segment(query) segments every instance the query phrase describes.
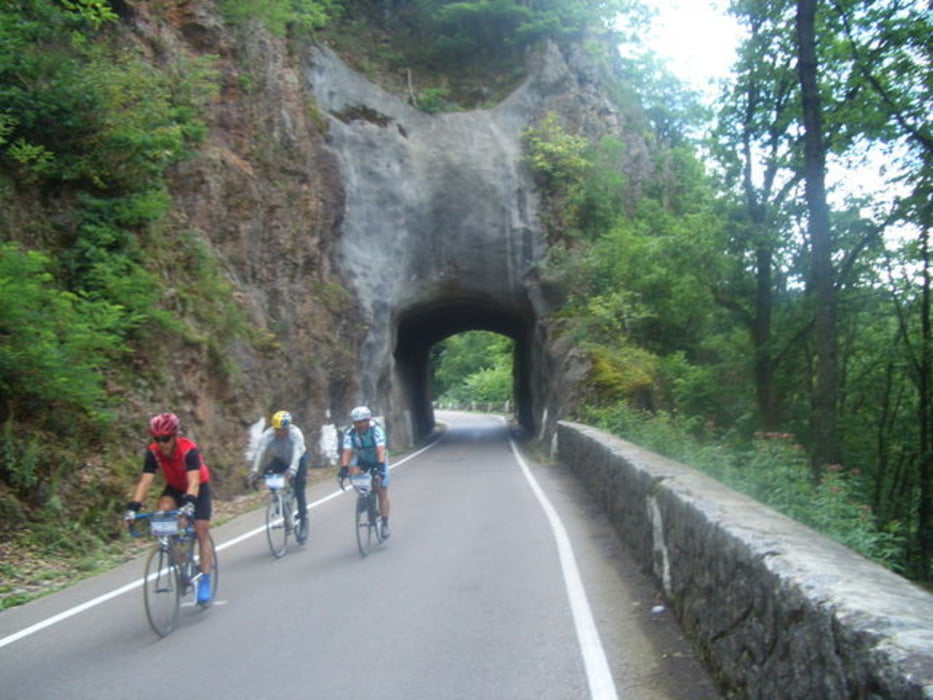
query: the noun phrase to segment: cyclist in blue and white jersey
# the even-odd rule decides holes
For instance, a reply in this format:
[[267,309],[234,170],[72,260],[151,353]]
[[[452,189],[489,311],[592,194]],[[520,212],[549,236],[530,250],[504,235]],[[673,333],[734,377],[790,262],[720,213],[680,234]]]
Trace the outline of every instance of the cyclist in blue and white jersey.
[[345,478],[348,474],[353,475],[369,470],[374,476],[381,475],[381,482],[376,488],[382,520],[381,526],[382,538],[386,539],[390,536],[389,521],[390,503],[388,492],[390,477],[385,433],[382,427],[372,419],[372,413],[367,406],[358,406],[351,411],[350,418],[353,425],[343,433],[341,446],[340,477]]

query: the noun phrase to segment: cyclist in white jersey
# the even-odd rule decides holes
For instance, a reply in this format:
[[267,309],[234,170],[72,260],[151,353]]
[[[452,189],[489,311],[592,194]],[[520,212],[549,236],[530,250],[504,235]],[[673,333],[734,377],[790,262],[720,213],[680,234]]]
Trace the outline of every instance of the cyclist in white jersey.
[[276,473],[286,473],[288,477],[292,481],[297,502],[299,519],[299,529],[296,539],[299,544],[304,544],[308,536],[308,516],[305,490],[307,481],[308,459],[303,432],[293,423],[291,414],[286,411],[278,411],[273,415],[271,424],[261,435],[254,455],[250,479],[255,486],[262,474],[268,471]]

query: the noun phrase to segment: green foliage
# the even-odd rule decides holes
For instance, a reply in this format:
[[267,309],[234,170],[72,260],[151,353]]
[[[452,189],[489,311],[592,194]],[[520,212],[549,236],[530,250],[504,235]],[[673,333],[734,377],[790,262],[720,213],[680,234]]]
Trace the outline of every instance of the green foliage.
[[532,172],[538,185],[547,192],[558,195],[565,194],[582,185],[592,165],[585,155],[589,144],[584,137],[572,135],[562,127],[556,114],[552,112],[547,114],[541,124],[526,131],[522,139],[525,152],[525,160]]
[[[586,138],[568,133],[560,123],[556,113],[548,113],[540,124],[527,130],[522,136],[525,162],[529,168],[541,193],[545,211],[543,218],[550,239],[570,239],[577,236],[587,212],[596,210],[590,206],[598,200],[598,196],[590,196],[587,185],[593,180],[593,163],[590,157],[590,146]],[[594,195],[599,189],[594,187]]]
[[80,16],[90,24],[92,28],[97,29],[103,24],[107,22],[116,21],[119,17],[112,9],[108,0],[59,0],[60,4],[68,11]]
[[509,338],[487,331],[471,331],[450,337],[435,346],[432,359],[432,392],[440,401],[463,405],[475,402],[504,403],[510,399],[513,391],[512,370],[512,342]]
[[204,239],[193,233],[189,233],[181,241],[182,245],[176,249],[176,254],[181,254],[186,260],[190,275],[186,275],[176,289],[178,310],[190,323],[198,325],[197,335],[204,336],[208,343],[215,347],[218,357],[225,358],[226,354],[218,343],[224,338],[248,336],[256,332],[253,325],[249,323],[243,310],[238,304],[231,302],[234,296],[232,287],[218,261],[212,254]]
[[835,466],[817,483],[813,482],[806,451],[788,434],[757,434],[748,447],[696,438],[697,428],[693,419],[677,418],[665,413],[650,414],[622,403],[602,409],[589,409],[585,415],[585,420],[648,449],[703,471],[729,486],[891,568],[900,568],[905,558],[903,534],[896,523],[884,528],[878,524],[869,506],[865,505],[856,476]]
[[433,17],[441,41],[437,44],[448,58],[455,56],[496,56],[514,48],[518,35],[518,28],[532,16],[532,9],[509,0],[477,0],[473,2],[440,3]]
[[450,395],[443,398],[450,398],[460,405],[465,405],[472,402],[504,404],[512,399],[512,372],[511,363],[503,364],[480,370],[468,376],[464,384],[459,391],[455,389]]
[[15,244],[0,245],[0,391],[9,401],[20,419],[39,411],[68,410],[94,415],[102,406],[105,396],[99,372],[127,349],[121,334],[123,314],[120,308],[108,302],[61,290],[56,285],[50,271],[51,261],[41,253],[25,251]]
[[11,115],[4,113],[0,113],[0,146],[4,145],[8,142],[8,138],[15,126],[15,121]]
[[31,144],[20,138],[10,144],[7,150],[8,155],[14,162],[23,167],[24,171],[34,176],[42,176],[53,172],[54,154],[44,146]]
[[442,87],[432,88],[428,87],[418,91],[417,96],[417,107],[422,111],[426,113],[437,113],[445,111],[450,111],[451,104],[449,100],[450,92],[448,88]]
[[[517,86],[524,76],[529,53],[546,39],[561,43],[590,36],[604,38],[611,33],[620,15],[633,16],[641,12],[639,0],[612,0],[593,4],[576,0],[547,0],[531,3],[503,0],[452,2],[445,0],[422,0],[412,3],[386,4],[362,0],[344,3],[344,12],[338,13],[324,31],[329,45],[333,46],[362,73],[401,95],[411,95],[411,87],[402,76],[416,75],[415,92],[421,93],[420,83],[430,88],[449,87],[450,93],[428,109],[454,110],[469,107],[493,105]],[[616,59],[607,52],[603,57],[607,63]]]
[[[3,432],[0,438],[0,470],[7,484],[20,493],[26,493],[37,485],[39,472],[38,458],[41,453],[41,447],[34,438],[19,436],[15,430],[12,420],[7,420],[3,426]],[[18,514],[22,515],[21,509],[17,507]]]
[[[55,523],[113,508],[111,486],[99,483],[86,492],[66,469],[76,454],[98,449],[91,444],[110,429],[112,399],[105,384],[125,371],[128,348],[155,330],[176,328],[178,323],[163,310],[166,295],[152,254],[160,221],[171,205],[163,175],[169,166],[188,156],[207,132],[202,111],[218,92],[217,58],[177,56],[157,64],[117,41],[119,35],[100,31],[113,18],[109,3],[80,0],[63,3],[6,3],[0,9],[0,161],[3,171],[35,197],[54,192],[64,225],[37,231],[3,230],[0,235],[5,240],[43,240],[51,254],[29,251],[10,242],[0,246],[0,383],[5,431],[0,448],[0,480],[29,505],[21,516]],[[56,551],[61,549],[53,532],[37,529],[32,534]],[[94,544],[69,535],[65,540],[81,547]],[[214,311],[212,321],[226,317]]]
[[[833,215],[840,270],[840,363],[845,381],[840,416],[845,416],[846,468],[830,469],[814,484],[804,449],[778,450],[772,437],[751,438],[765,420],[784,425],[806,438],[810,416],[809,394],[814,354],[809,335],[814,309],[806,283],[811,260],[800,236],[802,203],[799,198],[799,101],[793,64],[794,49],[786,3],[767,8],[747,7],[754,37],[745,50],[733,98],[721,102],[734,130],[720,133],[713,152],[728,144],[734,157],[719,159],[726,184],[737,188],[733,199],[704,170],[688,138],[702,112],[655,64],[625,64],[646,103],[645,116],[652,127],[651,170],[634,174],[619,143],[587,144],[550,117],[525,135],[526,161],[541,190],[549,239],[565,245],[549,250],[548,274],[561,278],[569,294],[560,315],[562,329],[586,352],[591,364],[582,413],[590,421],[611,416],[610,427],[642,445],[694,465],[894,568],[904,566],[909,548],[900,538],[912,531],[901,524],[915,519],[915,496],[917,492],[915,430],[905,410],[916,396],[904,383],[904,353],[893,352],[892,308],[871,291],[885,287],[877,276],[878,231],[853,210]],[[849,110],[850,124],[840,125],[831,148],[844,148],[857,121],[879,133],[876,117]],[[615,405],[623,400],[656,412],[620,417]],[[753,150],[774,159],[761,169],[747,158]],[[863,42],[873,30],[864,22],[852,36]],[[825,59],[840,47],[826,41],[821,48]],[[857,12],[854,2],[834,6]]]
[[650,404],[649,397],[658,379],[658,358],[649,352],[634,346],[624,345],[610,348],[602,345],[586,344],[591,365],[591,369],[586,390],[588,403],[595,405],[611,404],[624,397]]
[[704,349],[706,356],[704,362],[691,362],[683,351],[675,351],[662,358],[657,390],[663,393],[662,405],[677,415],[694,417],[703,421],[706,433],[747,436],[757,429],[753,388],[749,383],[749,373],[745,359],[747,344],[742,337],[732,337],[725,334],[709,339]]
[[571,0],[545,0],[531,4],[507,0],[478,0],[467,2],[447,2],[443,0],[422,0],[418,5],[420,11],[418,19],[424,35],[432,37],[426,53],[442,63],[450,64],[481,61],[492,61],[506,57],[520,60],[525,49],[545,39],[560,41],[570,38],[580,38],[587,30],[606,31],[612,26],[620,14],[629,14],[638,3],[626,0],[602,3],[590,3]]
[[652,31],[644,17],[636,16],[629,20],[629,29],[636,34],[620,44],[622,81],[614,87],[614,98],[631,120],[641,117],[650,124],[653,138],[663,147],[677,147],[687,145],[696,134],[706,127],[710,117],[708,109],[701,105],[697,93],[689,89],[684,82],[672,74],[662,58],[644,47],[640,40],[642,34]]
[[587,245],[581,246],[565,261],[570,292],[569,303],[578,315],[576,326],[586,339],[611,345],[622,334],[659,355],[685,349],[692,355],[700,354],[719,318],[709,310],[709,282],[720,266],[714,246],[717,227],[722,224],[698,195],[692,211],[672,211],[673,201],[665,205],[662,199],[643,198],[631,214],[617,217],[611,228]]
[[64,8],[52,3],[31,3],[22,8],[9,5],[0,8],[0,68],[0,113],[3,117],[3,137],[0,143],[0,157],[21,177],[35,182],[54,181],[78,182],[109,193],[138,191],[157,184],[166,166],[181,159],[205,131],[200,108],[216,94],[217,75],[211,57],[189,60],[180,55],[171,63],[157,67],[136,51],[117,47],[93,35],[102,22],[111,20],[108,4],[89,1],[70,2]]
[[284,37],[290,30],[302,34],[307,34],[326,25],[332,16],[339,9],[339,3],[332,0],[221,0],[220,7],[225,19],[233,25],[242,25],[251,20],[258,20],[274,35]]
[[132,231],[160,218],[168,208],[169,200],[164,192],[149,191],[136,196],[114,199],[104,199],[88,196],[78,197],[81,205],[77,212],[78,236],[70,248],[63,253],[61,261],[73,288],[93,299],[98,299],[116,305],[120,311],[119,324],[113,329],[129,337],[139,326],[152,319],[161,317],[155,305],[159,293],[157,280],[141,265],[142,255]]
[[92,180],[102,188],[134,192],[146,189],[158,183],[166,167],[188,155],[190,147],[202,140],[207,130],[201,116],[202,107],[216,94],[218,75],[213,66],[215,57],[187,60],[180,57],[168,67],[157,68],[136,52],[124,52],[114,55],[108,51],[94,51],[87,69],[77,78],[87,91],[97,97],[95,128],[98,135],[89,168]]

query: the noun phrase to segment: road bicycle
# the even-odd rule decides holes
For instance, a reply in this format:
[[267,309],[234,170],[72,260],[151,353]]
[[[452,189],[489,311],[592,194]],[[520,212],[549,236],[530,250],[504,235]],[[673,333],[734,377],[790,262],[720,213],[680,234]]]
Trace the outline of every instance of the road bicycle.
[[[190,605],[195,605],[198,584],[202,575],[196,537],[193,526],[178,510],[143,513],[138,513],[130,525],[130,534],[136,537],[144,535],[144,527],[148,520],[150,534],[156,538],[156,543],[147,558],[143,585],[144,603],[147,619],[153,631],[163,638],[175,630],[182,599],[191,596]],[[215,600],[218,582],[218,561],[212,536],[210,542],[212,552],[211,583],[211,600]],[[198,604],[203,608],[208,605]]]
[[[356,475],[352,475],[348,477],[350,484],[357,494],[354,517],[356,538],[360,555],[365,558],[371,550],[374,542],[379,543],[383,541],[381,526],[381,518],[376,488],[382,480],[380,474],[374,478],[370,472],[366,471]],[[345,490],[342,477],[339,481],[341,489]]]
[[286,553],[289,536],[298,539],[299,527],[299,521],[296,496],[291,481],[287,479],[284,473],[267,472],[264,476],[266,487],[269,491],[269,499],[266,509],[266,531],[269,548],[275,558],[282,558]]

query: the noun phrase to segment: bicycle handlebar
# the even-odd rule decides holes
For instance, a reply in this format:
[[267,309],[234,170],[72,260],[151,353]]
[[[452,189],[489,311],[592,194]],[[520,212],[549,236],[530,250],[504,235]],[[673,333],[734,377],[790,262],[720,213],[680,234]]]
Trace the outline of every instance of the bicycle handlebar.
[[150,519],[157,516],[161,517],[174,516],[181,516],[181,510],[166,510],[168,511],[163,511],[141,512],[136,514],[135,520]]
[[[382,473],[375,470],[375,468],[371,468],[362,470],[362,473],[372,473],[372,485],[375,486],[381,485]],[[343,477],[338,475],[337,480],[341,491],[346,491],[345,481],[351,479],[350,475]]]
[[[149,534],[149,530],[143,531],[138,531],[134,526],[137,522],[150,520],[155,517],[173,517],[180,518],[182,514],[181,510],[177,510],[160,511],[144,512],[136,513],[134,519],[127,522],[129,534],[133,537],[137,538]],[[190,524],[184,528],[180,528],[182,531],[190,529]]]

